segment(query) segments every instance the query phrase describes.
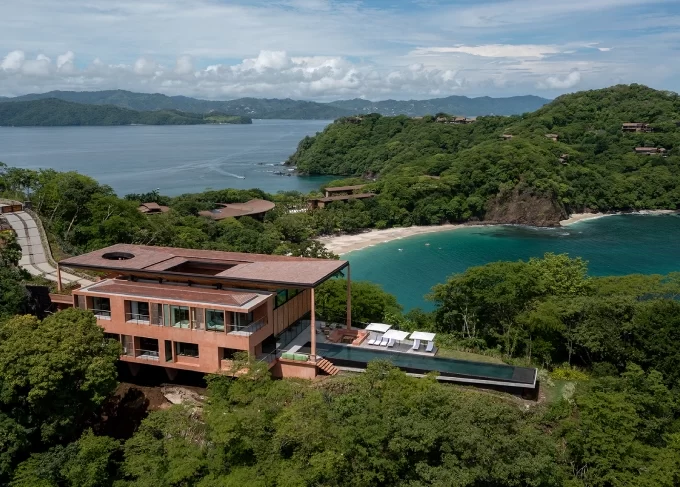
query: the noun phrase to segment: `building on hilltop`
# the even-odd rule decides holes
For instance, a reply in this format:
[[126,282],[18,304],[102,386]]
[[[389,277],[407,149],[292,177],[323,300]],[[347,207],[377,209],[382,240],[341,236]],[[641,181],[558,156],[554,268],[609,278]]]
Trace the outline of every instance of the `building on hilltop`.
[[244,203],[219,203],[217,208],[212,210],[199,212],[199,215],[210,218],[217,221],[232,217],[237,218],[244,216],[250,216],[254,218],[262,220],[267,212],[275,208],[275,203],[266,200],[258,199],[253,199]]
[[647,155],[664,155],[668,151],[664,148],[650,147],[636,147],[634,150],[636,154]]
[[500,139],[505,140],[509,140],[513,139],[513,135],[509,134],[502,134],[500,137]]
[[[108,337],[119,341],[123,348],[122,361],[130,364],[133,372],[141,363],[164,367],[171,378],[178,369],[209,373],[229,370],[235,352],[245,352],[274,366],[278,346],[296,336],[305,326],[315,330],[315,287],[342,272],[347,276],[347,328],[351,326],[350,273],[348,261],[119,244],[61,261],[58,266],[58,281],[60,289],[61,266],[105,273],[107,278],[72,291],[73,306],[92,311]],[[315,333],[311,333],[309,360],[289,369],[286,374],[296,376],[316,376]]]
[[553,141],[557,141],[559,137],[557,134],[556,134],[548,133],[550,134],[545,134],[545,137]]
[[476,117],[452,116],[453,117],[444,116],[440,116],[435,119],[435,122],[439,123],[450,124],[467,124],[476,122]]
[[622,131],[627,132],[653,132],[653,128],[652,128],[646,123],[629,122],[622,124]]
[[[438,380],[501,390],[533,398],[537,397],[538,382],[536,369],[499,364],[480,363],[435,357],[434,333],[414,332],[408,342],[409,331],[391,330],[391,325],[374,323],[352,328],[350,265],[348,261],[120,244],[64,260],[57,265],[57,284],[61,292],[61,266],[103,273],[106,278],[74,290],[58,304],[91,311],[108,339],[118,340],[122,348],[121,359],[134,375],[145,365],[164,368],[171,381],[180,370],[208,373],[235,374],[233,358],[237,352],[245,352],[252,359],[266,365],[274,377],[314,378],[319,375],[335,375],[342,369],[364,371],[372,360],[386,360],[414,375],[424,377],[436,370]],[[345,323],[316,322],[315,289],[338,274],[347,278]],[[421,346],[420,340],[428,340],[428,346]]]
[[169,211],[169,207],[160,205],[154,202],[149,202],[147,203],[143,203],[138,207],[138,211],[144,214],[156,214],[165,213]]
[[308,206],[311,210],[315,209],[322,208],[331,203],[337,201],[342,201],[346,202],[352,200],[369,199],[375,197],[375,193],[363,193],[359,194],[352,194],[340,195],[318,198],[310,198],[308,201]]

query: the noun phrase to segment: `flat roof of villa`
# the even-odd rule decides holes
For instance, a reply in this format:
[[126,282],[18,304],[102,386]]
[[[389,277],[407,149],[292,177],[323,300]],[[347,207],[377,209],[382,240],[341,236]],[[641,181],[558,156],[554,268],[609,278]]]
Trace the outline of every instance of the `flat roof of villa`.
[[[60,265],[75,268],[106,271],[130,272],[140,275],[196,277],[218,281],[240,281],[304,287],[314,287],[348,266],[348,261],[245,253],[122,244],[112,246],[60,261]],[[198,268],[211,268],[211,273],[199,272]]]
[[118,279],[107,279],[79,289],[78,291],[90,293],[100,293],[108,295],[118,295],[142,298],[168,300],[180,303],[186,303],[245,308],[249,309],[258,305],[270,297],[273,293],[236,290],[219,290],[206,288],[150,283],[143,283]]
[[266,200],[258,199],[252,199],[244,203],[219,203],[217,208],[212,210],[199,212],[199,215],[208,217],[217,220],[227,219],[225,218],[262,214],[274,209],[275,203]]
[[377,195],[373,193],[364,193],[360,194],[354,194],[340,195],[325,197],[312,198],[311,201],[315,200],[325,202],[340,201],[354,199],[358,199],[371,198]]
[[362,188],[367,185],[365,184],[361,184],[359,185],[355,185],[336,187],[329,187],[325,188],[325,191],[330,192],[351,191]]

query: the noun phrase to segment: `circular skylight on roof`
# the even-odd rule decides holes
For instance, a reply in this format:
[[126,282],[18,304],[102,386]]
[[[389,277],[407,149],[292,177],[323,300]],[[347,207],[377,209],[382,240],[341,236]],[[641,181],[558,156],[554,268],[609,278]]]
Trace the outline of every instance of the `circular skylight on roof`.
[[102,258],[109,260],[127,260],[131,259],[135,257],[134,254],[127,252],[109,252],[102,255]]

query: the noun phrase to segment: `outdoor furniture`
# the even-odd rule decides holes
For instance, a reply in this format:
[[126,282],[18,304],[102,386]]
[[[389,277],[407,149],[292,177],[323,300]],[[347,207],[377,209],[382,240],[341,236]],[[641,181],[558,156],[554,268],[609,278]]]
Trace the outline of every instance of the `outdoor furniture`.
[[412,348],[412,350],[416,351],[419,350],[420,346],[420,341],[419,339],[415,339]]
[[426,352],[431,352],[433,351],[434,343],[433,341],[429,341],[426,348]]
[[376,335],[375,337],[369,340],[368,344],[370,345],[374,345],[379,344],[382,338],[380,335]]
[[388,330],[383,336],[383,338],[387,338],[388,340],[392,340],[396,342],[400,342],[406,339],[406,338],[409,334],[409,332],[393,329]]
[[389,339],[383,336],[382,340],[380,344],[380,346],[387,346]]
[[388,331],[392,326],[392,325],[380,323],[371,323],[364,329],[367,331],[371,331],[375,332],[384,333]]
[[394,347],[395,343],[395,340],[393,339],[389,339],[387,346],[388,348],[393,347]]

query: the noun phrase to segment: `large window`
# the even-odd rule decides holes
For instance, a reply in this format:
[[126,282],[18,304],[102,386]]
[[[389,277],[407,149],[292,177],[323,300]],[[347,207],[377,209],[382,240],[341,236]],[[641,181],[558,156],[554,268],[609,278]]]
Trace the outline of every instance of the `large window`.
[[224,331],[225,327],[224,315],[224,311],[207,309],[206,312],[206,330],[213,331]]
[[253,316],[252,312],[248,313],[240,313],[232,312],[232,323],[231,325],[232,331],[236,331],[241,330],[249,325],[253,320]]
[[125,308],[130,310],[126,312],[126,321],[138,323],[150,323],[150,310],[148,302],[144,302],[130,301]]
[[110,302],[109,298],[93,297],[92,300],[92,310],[98,318],[109,319],[111,318],[111,309]]
[[296,289],[283,289],[277,291],[275,307],[276,308],[284,304],[300,293],[300,290]]
[[158,360],[159,356],[159,347],[157,339],[148,338],[144,337],[139,337],[139,347],[136,351],[137,357],[150,360]]
[[180,342],[175,342],[176,350],[176,355],[178,356],[199,357],[199,348],[197,344]]
[[190,328],[189,307],[179,306],[170,306],[170,312],[171,326],[182,328]]

